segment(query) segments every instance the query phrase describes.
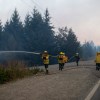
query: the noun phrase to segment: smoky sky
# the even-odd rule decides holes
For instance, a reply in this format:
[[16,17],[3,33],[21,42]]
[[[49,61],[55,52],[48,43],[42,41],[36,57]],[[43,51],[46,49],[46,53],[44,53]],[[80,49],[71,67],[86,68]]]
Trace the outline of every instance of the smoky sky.
[[89,41],[93,40],[96,45],[100,45],[100,27],[99,29],[100,23],[100,10],[99,12],[100,6],[100,0],[0,0],[0,18],[4,24],[8,18],[9,21],[11,15],[16,7],[21,17],[21,20],[24,20],[26,14],[29,13],[31,14],[32,10],[34,7],[34,6],[43,14],[47,7],[50,13],[52,23],[56,28],[61,27],[65,27],[66,25],[69,29],[71,27],[77,36],[79,41],[80,39],[81,43],[84,43],[85,41]]

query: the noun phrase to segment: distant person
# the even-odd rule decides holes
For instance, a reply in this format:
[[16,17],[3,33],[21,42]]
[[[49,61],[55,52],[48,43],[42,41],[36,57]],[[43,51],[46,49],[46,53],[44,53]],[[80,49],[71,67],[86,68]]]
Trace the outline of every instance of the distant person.
[[43,63],[45,67],[46,73],[47,74],[48,74],[48,70],[49,60],[49,55],[47,51],[44,51],[42,54]]
[[76,53],[75,57],[76,59],[76,63],[78,67],[79,63],[80,58],[79,53]]
[[59,70],[63,71],[62,70],[64,67],[65,60],[64,59],[64,53],[62,52],[60,52],[58,56],[59,69]]

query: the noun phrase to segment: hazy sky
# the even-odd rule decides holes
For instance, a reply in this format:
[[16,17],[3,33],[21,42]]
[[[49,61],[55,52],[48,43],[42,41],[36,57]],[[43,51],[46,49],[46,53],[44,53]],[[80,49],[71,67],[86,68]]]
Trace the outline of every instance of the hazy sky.
[[61,27],[68,26],[68,28],[72,27],[73,30],[76,34],[78,38],[81,42],[82,44],[85,40],[88,41],[93,40],[96,45],[100,45],[100,11],[100,0],[0,0],[0,18],[4,24],[5,22],[5,21],[11,17],[11,15],[15,8],[17,8],[22,20],[23,20],[27,12],[31,13],[34,6],[43,14],[45,9],[48,8],[51,16],[52,18],[52,22],[55,26],[56,28]]

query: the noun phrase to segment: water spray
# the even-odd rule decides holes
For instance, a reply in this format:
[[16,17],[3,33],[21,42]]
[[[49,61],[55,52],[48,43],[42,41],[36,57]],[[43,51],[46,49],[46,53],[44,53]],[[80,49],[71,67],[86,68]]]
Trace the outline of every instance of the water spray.
[[24,53],[33,54],[40,55],[41,53],[34,52],[24,51],[0,51],[0,54],[5,53]]
[[[42,53],[36,52],[24,51],[0,51],[0,54],[7,53],[24,53],[31,54],[40,55]],[[68,61],[68,62],[75,57],[76,56],[72,56]],[[54,56],[50,55],[50,56],[55,58],[59,56],[58,55]]]

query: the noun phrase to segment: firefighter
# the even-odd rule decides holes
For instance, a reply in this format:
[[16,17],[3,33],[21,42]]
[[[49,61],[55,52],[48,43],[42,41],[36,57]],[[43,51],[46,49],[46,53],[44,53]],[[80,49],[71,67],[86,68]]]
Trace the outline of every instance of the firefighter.
[[64,58],[63,69],[64,69],[65,62],[66,64],[68,61],[68,56],[65,55],[65,53],[63,53],[63,60]]
[[46,73],[47,74],[48,74],[48,70],[49,60],[49,55],[47,51],[44,51],[42,55],[43,63],[45,67]]
[[75,58],[76,58],[76,62],[77,66],[80,65],[78,64],[80,59],[79,54],[80,53],[76,53]]
[[60,52],[58,56],[59,69],[59,70],[63,71],[62,70],[64,66],[65,61],[64,58],[64,53],[62,52]]

